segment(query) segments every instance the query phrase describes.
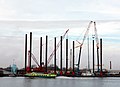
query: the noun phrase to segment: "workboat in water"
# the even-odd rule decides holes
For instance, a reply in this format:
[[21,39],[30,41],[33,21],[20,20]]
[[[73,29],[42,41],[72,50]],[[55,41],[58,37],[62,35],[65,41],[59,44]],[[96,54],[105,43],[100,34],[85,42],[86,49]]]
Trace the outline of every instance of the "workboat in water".
[[87,71],[83,73],[82,72],[81,76],[89,76],[87,77],[91,76],[94,76],[94,74],[89,71]]
[[27,73],[23,76],[28,77],[35,78],[33,77],[46,78],[56,78],[57,75],[56,74],[52,74],[52,73],[47,74],[41,73],[34,72],[30,73]]

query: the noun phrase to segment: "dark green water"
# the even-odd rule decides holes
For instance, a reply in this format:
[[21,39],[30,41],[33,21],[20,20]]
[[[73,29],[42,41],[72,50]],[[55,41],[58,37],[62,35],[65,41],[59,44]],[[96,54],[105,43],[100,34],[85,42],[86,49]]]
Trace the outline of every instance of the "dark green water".
[[0,87],[120,87],[120,78],[118,77],[101,78],[73,78],[61,77],[54,79],[42,79],[40,78],[32,79],[21,77],[1,77],[0,80]]

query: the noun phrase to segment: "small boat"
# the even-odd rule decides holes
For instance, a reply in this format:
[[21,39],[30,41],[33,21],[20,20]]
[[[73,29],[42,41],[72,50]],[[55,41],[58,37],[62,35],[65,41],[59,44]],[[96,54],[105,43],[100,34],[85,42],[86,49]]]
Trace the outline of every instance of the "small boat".
[[16,75],[14,74],[10,74],[9,77],[16,77]]
[[47,74],[41,73],[34,72],[30,73],[27,73],[23,76],[32,78],[36,77],[45,78],[56,78],[57,75],[56,74],[52,74],[52,73]]
[[81,74],[81,76],[94,76],[94,74],[88,71],[86,72]]

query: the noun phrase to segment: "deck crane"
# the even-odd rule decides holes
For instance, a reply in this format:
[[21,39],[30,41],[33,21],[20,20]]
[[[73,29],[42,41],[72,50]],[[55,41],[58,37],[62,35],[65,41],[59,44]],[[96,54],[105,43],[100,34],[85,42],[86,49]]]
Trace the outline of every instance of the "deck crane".
[[[31,57],[37,65],[39,68],[40,66],[37,60],[33,54],[31,52]],[[30,51],[28,51],[28,56],[30,60]],[[28,59],[28,61],[29,61],[29,60]]]
[[97,31],[96,26],[96,22],[94,22],[94,29],[95,33],[96,45],[99,50],[99,44]]
[[97,50],[97,57],[98,69],[98,73],[99,71],[99,43],[97,31],[96,26],[96,22],[94,22],[94,27],[95,37]]
[[[77,68],[77,72],[79,72],[79,68],[80,62],[81,53],[82,47],[87,36],[89,32],[90,27],[93,21],[90,21],[90,22],[85,33],[83,38],[82,43],[81,43],[77,41],[80,45],[79,46],[80,48],[79,53],[79,57],[77,65],[76,63]],[[77,45],[77,47],[78,47],[78,46]]]
[[[27,71],[30,71],[30,51],[28,51],[28,64]],[[40,67],[40,66],[37,60],[33,54],[31,52],[31,57],[37,65],[39,67]],[[54,50],[50,55],[48,61],[48,65],[53,56],[55,51],[55,48]],[[64,39],[66,34],[68,33],[69,29],[67,29],[67,30],[62,37],[62,41]],[[58,49],[60,45],[60,40],[57,45],[56,50]],[[42,47],[44,45],[43,43]],[[40,68],[38,68],[38,69],[39,69]]]
[[[53,50],[48,59],[47,64],[49,64],[51,60],[52,59],[55,52],[55,50],[56,52],[59,47],[61,42],[61,41],[59,41],[56,47],[57,48]],[[69,29],[67,29],[67,30],[62,37],[62,40],[64,39],[66,34],[68,33]]]
[[[30,72],[30,51],[28,51],[28,63],[27,72]],[[39,62],[38,64],[37,60],[33,54],[31,52],[31,57],[37,65],[39,67],[40,67]]]
[[[32,71],[37,72],[43,72],[44,70],[44,68],[41,68],[36,58],[33,53],[31,53],[31,57],[37,65],[39,67],[32,67]],[[28,51],[28,63],[27,72],[30,72],[30,51]]]

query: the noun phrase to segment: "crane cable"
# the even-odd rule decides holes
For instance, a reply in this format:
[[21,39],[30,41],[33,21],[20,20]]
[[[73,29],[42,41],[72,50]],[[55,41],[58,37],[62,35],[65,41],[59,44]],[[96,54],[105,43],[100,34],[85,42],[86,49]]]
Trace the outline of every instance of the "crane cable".
[[[61,42],[61,41],[59,41],[56,47],[57,48],[53,50],[48,59],[47,64],[49,64],[55,52],[55,50],[56,52],[59,47]],[[67,30],[62,37],[62,40],[64,39],[69,30],[68,28]]]

